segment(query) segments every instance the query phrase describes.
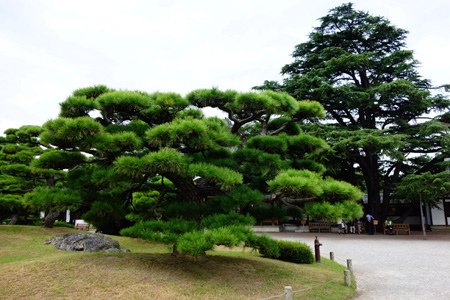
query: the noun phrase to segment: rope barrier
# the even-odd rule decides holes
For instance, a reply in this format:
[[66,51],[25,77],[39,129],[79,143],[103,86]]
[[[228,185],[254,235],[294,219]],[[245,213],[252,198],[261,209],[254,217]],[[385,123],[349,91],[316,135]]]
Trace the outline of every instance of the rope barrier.
[[[335,280],[331,280],[318,284],[314,285],[310,287],[292,291],[292,294],[296,293],[303,292],[310,290],[319,286],[324,285],[331,282],[336,282]],[[284,294],[275,295],[265,298],[259,299],[261,300],[265,300],[278,299],[284,296],[286,294],[282,293]],[[336,257],[334,261],[340,263],[345,266],[346,266],[347,262],[346,260],[343,260],[339,258],[337,260]]]
[[[335,282],[335,280],[331,280],[318,284],[314,285],[310,287],[293,291],[292,290],[293,295],[295,293],[307,291],[322,285],[324,285],[331,282]],[[276,295],[265,298],[259,299],[261,300],[265,300],[276,299],[284,296],[284,292],[283,294]]]

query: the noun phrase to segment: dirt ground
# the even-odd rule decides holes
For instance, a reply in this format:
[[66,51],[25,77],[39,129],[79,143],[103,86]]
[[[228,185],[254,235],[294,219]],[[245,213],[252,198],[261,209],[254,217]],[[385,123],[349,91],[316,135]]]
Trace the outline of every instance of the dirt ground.
[[335,260],[345,265],[347,259],[352,259],[353,268],[358,287],[357,299],[450,299],[450,233],[427,233],[427,240],[423,240],[422,232],[414,232],[410,235],[389,235],[377,234],[372,236],[368,235],[325,233],[283,233],[270,233],[273,238],[288,240],[294,240],[304,242],[313,248],[313,244],[316,234],[323,245],[321,249],[321,256],[329,258],[329,252],[334,252]]

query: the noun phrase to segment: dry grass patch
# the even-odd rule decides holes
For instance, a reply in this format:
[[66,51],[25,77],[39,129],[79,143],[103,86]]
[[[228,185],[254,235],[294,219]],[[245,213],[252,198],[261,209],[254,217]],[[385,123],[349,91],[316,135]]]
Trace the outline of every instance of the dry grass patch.
[[[78,253],[58,251],[52,246],[45,246],[42,239],[36,241],[40,244],[28,248],[45,252],[31,257],[24,252],[25,259],[0,263],[0,299],[45,299],[54,298],[107,299],[259,299],[283,293],[283,285],[292,285],[294,290],[315,287],[311,290],[295,294],[301,298],[316,299],[345,299],[354,295],[354,289],[343,286],[342,267],[329,262],[319,265],[300,265],[257,257],[255,253],[249,253],[241,250],[233,251],[215,251],[208,256],[195,259],[191,257],[172,257],[165,246],[122,237],[118,238],[123,246],[131,249],[132,253]],[[5,236],[2,226],[0,226],[0,238]],[[21,243],[10,244],[10,251]],[[32,243],[25,237],[21,239],[24,243]],[[32,235],[40,235],[39,231],[32,230]],[[326,282],[322,287],[316,285]],[[14,233],[19,239],[21,234]],[[139,249],[147,251],[138,253]],[[0,250],[7,248],[0,246]],[[21,233],[26,234],[26,230]]]

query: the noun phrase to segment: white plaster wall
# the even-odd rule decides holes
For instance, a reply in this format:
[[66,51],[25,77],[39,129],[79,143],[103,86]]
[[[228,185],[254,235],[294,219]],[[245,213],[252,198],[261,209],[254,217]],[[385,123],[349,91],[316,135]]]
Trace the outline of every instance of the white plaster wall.
[[431,211],[433,223],[433,225],[446,225],[445,218],[445,216],[443,208],[443,202],[442,202],[437,206],[440,208],[432,208]]

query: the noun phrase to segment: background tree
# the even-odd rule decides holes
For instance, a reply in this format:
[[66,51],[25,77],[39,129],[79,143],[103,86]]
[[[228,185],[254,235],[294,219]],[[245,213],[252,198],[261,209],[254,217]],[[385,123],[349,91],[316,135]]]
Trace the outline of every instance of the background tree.
[[86,158],[83,154],[76,152],[68,152],[47,148],[42,154],[31,162],[31,166],[41,174],[45,174],[46,178],[46,187],[37,187],[25,195],[26,201],[29,206],[36,211],[42,211],[46,214],[43,222],[43,226],[48,227],[53,227],[54,222],[59,218],[61,214],[67,210],[74,210],[79,208],[80,204],[80,199],[78,191],[70,189],[65,187],[67,174],[67,170],[84,162]]
[[397,199],[410,199],[419,204],[420,208],[421,220],[423,235],[424,239],[426,239],[426,234],[423,209],[423,204],[426,203],[436,207],[443,198],[450,196],[450,171],[446,171],[434,174],[427,172],[418,175],[412,174],[404,177],[396,187],[394,195]]
[[44,211],[46,215],[43,222],[43,226],[46,227],[51,228],[61,213],[67,210],[74,210],[78,208],[80,203],[80,198],[77,192],[63,188],[59,185],[52,187],[37,187],[32,191],[24,195],[28,206],[29,204],[34,209],[38,211]]
[[5,137],[0,137],[0,220],[6,219],[10,219],[10,224],[14,224],[19,221],[19,216],[23,219],[27,217],[29,212],[26,202],[23,197],[24,194],[34,189],[36,186],[45,185],[46,179],[45,174],[43,174],[37,169],[29,165],[35,156],[42,154],[43,150],[39,146],[38,137],[42,129],[38,126],[23,126],[17,129],[9,129],[5,131]]
[[[393,188],[403,175],[432,169],[448,155],[448,127],[441,123],[439,117],[431,118],[426,115],[433,112],[448,112],[449,101],[441,95],[432,96],[429,91],[432,87],[428,81],[421,78],[417,70],[418,62],[414,59],[412,51],[404,49],[407,32],[393,25],[383,17],[372,16],[365,12],[355,10],[350,2],[332,9],[329,14],[320,19],[321,23],[309,36],[309,40],[296,46],[293,55],[294,61],[281,69],[286,78],[282,84],[268,81],[258,89],[273,89],[286,91],[297,99],[307,99],[316,100],[324,106],[329,120],[326,125],[302,127],[306,131],[325,138],[331,147],[328,159],[334,162],[334,169],[346,170],[345,174],[338,172],[334,173],[357,184],[359,172],[362,176],[368,196],[369,211],[378,218],[385,219]],[[383,207],[380,207],[380,196],[383,192]]]

